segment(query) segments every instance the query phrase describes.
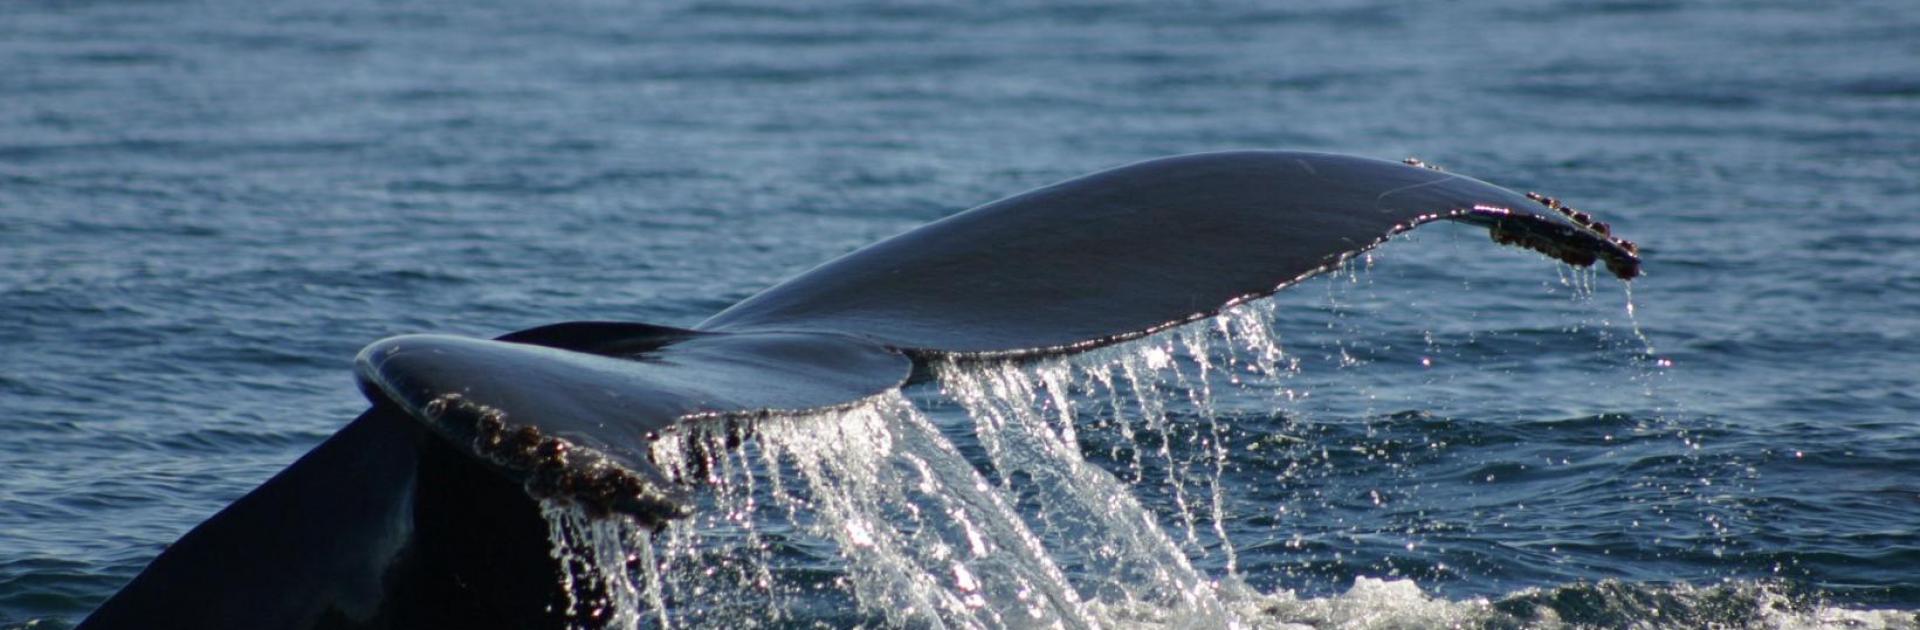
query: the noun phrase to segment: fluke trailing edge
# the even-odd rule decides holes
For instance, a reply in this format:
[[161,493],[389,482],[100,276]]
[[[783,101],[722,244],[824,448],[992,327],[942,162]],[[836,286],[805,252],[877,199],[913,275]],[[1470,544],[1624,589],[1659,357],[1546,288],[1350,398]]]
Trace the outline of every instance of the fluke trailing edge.
[[86,628],[528,628],[573,625],[536,500],[578,502],[593,513],[659,527],[686,513],[688,487],[659,473],[648,457],[650,443],[690,418],[740,418],[841,407],[902,387],[918,366],[933,359],[1015,357],[1070,353],[1131,339],[1204,317],[1315,275],[1424,222],[1452,220],[1486,227],[1496,242],[1525,246],[1578,266],[1600,263],[1623,280],[1638,275],[1640,261],[1632,243],[1613,237],[1608,226],[1542,195],[1521,194],[1419,164],[1300,152],[1246,151],[1167,157],[1084,176],[958,213],[836,259],[740,302],[689,330],[633,323],[571,322],[526,330],[491,340],[415,334],[378,341],[359,353],[356,374],[373,407],[293,465],[187,534],[81,625]]

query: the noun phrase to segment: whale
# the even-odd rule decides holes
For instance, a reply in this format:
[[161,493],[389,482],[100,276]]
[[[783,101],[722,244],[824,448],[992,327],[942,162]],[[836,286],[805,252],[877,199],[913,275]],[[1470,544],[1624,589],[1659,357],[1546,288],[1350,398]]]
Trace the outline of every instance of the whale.
[[1641,274],[1640,250],[1592,216],[1545,195],[1518,192],[1412,160],[1394,161],[1312,152],[1263,150],[1203,153],[1154,159],[1074,178],[956,213],[826,262],[734,304],[689,328],[606,320],[557,323],[488,339],[418,333],[374,341],[357,354],[353,370],[369,408],[294,463],[185,534],[79,625],[83,628],[534,628],[594,626],[602,620],[572,616],[568,586],[550,547],[542,501],[574,504],[596,518],[620,518],[657,531],[688,515],[697,483],[668,476],[650,459],[648,446],[695,420],[721,420],[749,439],[755,418],[842,409],[921,381],[934,362],[1024,359],[1088,351],[1202,319],[1324,273],[1420,224],[1448,221],[1484,228],[1495,243],[1532,250],[1577,267],[1599,266],[1625,282]]

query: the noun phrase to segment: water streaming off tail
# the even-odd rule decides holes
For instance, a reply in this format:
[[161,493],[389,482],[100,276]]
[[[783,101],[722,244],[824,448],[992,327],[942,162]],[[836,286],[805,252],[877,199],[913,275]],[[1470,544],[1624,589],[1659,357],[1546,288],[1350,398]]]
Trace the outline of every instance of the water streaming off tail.
[[[1232,570],[1220,476],[1228,445],[1211,403],[1213,387],[1288,372],[1270,331],[1265,306],[1242,306],[1219,318],[1076,358],[1023,363],[975,362],[936,365],[940,391],[961,405],[970,424],[945,428],[978,440],[988,460],[976,467],[934,421],[900,393],[883,395],[846,411],[752,421],[750,429],[717,421],[690,423],[655,443],[652,455],[665,474],[701,488],[693,516],[653,534],[614,519],[591,519],[564,505],[545,506],[555,553],[576,596],[570,611],[587,626],[767,626],[800,620],[916,627],[1073,627],[1130,626],[1223,627],[1239,624],[1216,584],[1188,559],[1200,556]],[[1083,404],[1099,407],[1105,429],[1123,436],[1131,467],[1124,480],[1084,459],[1074,424]],[[1139,503],[1133,485],[1173,494],[1181,515],[1172,529]],[[1205,428],[1173,430],[1169,408],[1197,409]]]
[[760,436],[767,451],[792,462],[806,486],[806,494],[781,497],[784,503],[812,511],[816,532],[831,536],[847,559],[862,605],[878,607],[894,622],[949,622],[961,626],[1079,626],[1086,615],[1080,600],[1044,548],[1009,505],[916,408],[896,394],[833,421],[797,419],[771,423]]
[[[1571,293],[1562,328],[1502,320],[1518,300],[1466,311],[1424,312],[1421,293],[1377,294],[1375,270],[1349,265],[1325,284],[1325,302],[1296,304],[1279,314],[1269,299],[1127,343],[1074,356],[1018,360],[948,360],[929,366],[936,382],[825,414],[684,424],[655,444],[652,454],[662,471],[696,489],[692,517],[651,534],[549,508],[556,550],[577,587],[576,615],[621,626],[1196,627],[1499,625],[1569,613],[1524,598],[1507,603],[1447,589],[1467,577],[1609,562],[1605,549],[1591,557],[1528,545],[1535,503],[1578,515],[1605,508],[1557,485],[1560,470],[1666,462],[1657,417],[1594,415],[1584,409],[1635,408],[1651,394],[1610,384],[1647,376],[1630,362],[1646,345],[1626,343],[1606,321],[1593,322],[1590,282],[1577,274],[1546,283],[1550,294]],[[1532,384],[1520,367],[1541,361],[1578,361],[1614,371],[1586,384]],[[1456,416],[1449,407],[1462,395],[1473,395],[1473,411]],[[1568,452],[1597,438],[1602,450]],[[1274,326],[1290,331],[1283,352]],[[1469,517],[1448,506],[1479,505]]]
[[[1446,589],[1459,573],[1500,570],[1509,559],[1482,554],[1478,544],[1523,551],[1530,562],[1568,562],[1554,550],[1500,542],[1501,530],[1525,517],[1522,505],[1495,504],[1482,522],[1432,518],[1434,501],[1474,501],[1499,476],[1527,474],[1498,451],[1512,431],[1630,431],[1629,440],[1648,445],[1663,431],[1604,416],[1542,421],[1457,419],[1391,409],[1402,403],[1378,391],[1329,385],[1357,366],[1375,370],[1429,369],[1427,354],[1450,360],[1445,330],[1370,340],[1342,322],[1337,300],[1324,334],[1291,334],[1291,352],[1281,352],[1268,302],[1241,305],[1218,317],[1082,356],[1024,361],[952,361],[933,365],[937,386],[919,388],[924,398],[889,393],[850,409],[814,415],[686,424],[654,445],[653,457],[665,473],[699,489],[692,517],[654,533],[553,503],[543,507],[581,627],[1215,628],[1619,627],[1658,617],[1677,627],[1907,627],[1898,613],[1859,612],[1798,599],[1775,583],[1737,581],[1711,588],[1604,581],[1463,597]],[[1397,551],[1374,559],[1340,555],[1369,553],[1374,539],[1390,539]],[[1595,345],[1600,357],[1619,344],[1603,336]],[[1417,390],[1407,394],[1428,405],[1444,399]],[[1326,514],[1375,514],[1350,524]],[[1431,474],[1469,475],[1464,481],[1422,479]],[[1387,343],[1415,346],[1394,355]]]
[[836,599],[858,610],[837,616],[844,625],[874,621],[897,627],[1085,627],[1089,614],[1059,568],[1007,502],[905,397],[895,392],[845,412],[758,420],[751,441],[740,445],[725,426],[699,426],[656,443],[654,455],[665,472],[708,488],[690,521],[677,522],[656,535],[580,521],[568,511],[550,510],[549,519],[572,580],[600,580],[593,602],[576,606],[583,612],[605,607],[616,626],[642,624],[746,627],[837,617],[822,604]]
[[[1464,573],[1505,570],[1516,559],[1485,551],[1511,524],[1527,524],[1526,503],[1554,501],[1550,491],[1510,505],[1499,498],[1551,486],[1556,478],[1502,450],[1512,434],[1631,430],[1606,416],[1539,421],[1516,409],[1514,419],[1446,416],[1449,392],[1490,380],[1485,371],[1551,333],[1594,344],[1590,357],[1619,356],[1606,325],[1553,332],[1394,327],[1369,336],[1345,312],[1369,308],[1361,274],[1328,289],[1328,308],[1298,307],[1279,321],[1269,300],[1240,305],[1217,317],[1090,353],[1020,361],[944,361],[931,366],[937,383],[826,414],[684,424],[654,445],[653,457],[665,473],[697,488],[693,516],[652,534],[549,507],[556,552],[576,585],[575,615],[620,626],[1151,627],[1416,627],[1433,623],[1499,626],[1571,613],[1524,598],[1502,602],[1438,592]],[[1489,503],[1484,518],[1433,518],[1445,500]],[[1277,320],[1293,331],[1284,352],[1271,327]],[[1539,562],[1567,562],[1556,548],[1528,556]],[[1586,463],[1546,462],[1550,466],[1610,465],[1605,452]],[[1554,398],[1549,391],[1518,399],[1533,403]],[[1588,387],[1583,395],[1633,395]]]
[[[1222,627],[1237,623],[1212,580],[1194,567],[1189,557],[1212,558],[1230,574],[1234,567],[1234,550],[1228,534],[1221,475],[1227,465],[1228,434],[1215,412],[1211,394],[1216,385],[1287,373],[1285,358],[1269,329],[1265,302],[1236,308],[1219,317],[1114,348],[1068,358],[1050,358],[1025,363],[948,361],[935,368],[944,394],[964,407],[1004,494],[1016,503],[1082,594],[1110,620]],[[1090,415],[1105,416],[1095,429],[1112,431],[1111,455],[1128,463],[1125,480],[1084,459],[1076,423]],[[1170,532],[1132,493],[1142,490],[1169,494],[1177,521]],[[1170,408],[1190,409],[1203,426],[1176,428]]]
[[614,518],[602,519],[591,518],[577,506],[546,500],[541,506],[542,515],[547,520],[552,557],[561,564],[562,589],[569,594],[566,615],[582,621],[582,627],[598,619],[614,627],[633,627],[640,623],[639,615],[650,611],[661,615],[660,620],[666,625],[658,574],[650,569],[654,566],[653,550],[646,538],[646,532],[625,519]]

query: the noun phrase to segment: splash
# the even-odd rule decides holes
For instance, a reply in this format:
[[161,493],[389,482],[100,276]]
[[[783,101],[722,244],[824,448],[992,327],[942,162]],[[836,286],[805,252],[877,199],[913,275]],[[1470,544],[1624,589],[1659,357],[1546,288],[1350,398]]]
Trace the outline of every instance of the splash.
[[730,427],[713,423],[696,425],[654,443],[653,454],[664,473],[711,489],[691,522],[676,523],[653,537],[630,527],[584,521],[577,510],[547,509],[556,557],[561,559],[572,591],[598,594],[594,599],[571,604],[582,624],[759,627],[822,616],[810,607],[838,599],[858,609],[845,625],[873,622],[895,627],[1088,627],[1089,611],[1044,548],[1011,507],[914,405],[896,392],[840,413],[770,418],[756,424],[752,441],[742,445]]
[[[942,392],[965,410],[999,480],[999,490],[1020,505],[1043,540],[1058,542],[1049,552],[1067,568],[1076,587],[1098,608],[1133,623],[1178,620],[1214,627],[1238,625],[1213,582],[1195,568],[1189,556],[1213,560],[1231,577],[1237,560],[1228,532],[1224,482],[1230,445],[1211,396],[1215,387],[1289,373],[1292,369],[1268,325],[1270,305],[1261,302],[1234,307],[1220,317],[1113,348],[1067,358],[1050,358],[1022,363],[949,361],[935,366]],[[1089,415],[1103,416],[1100,427],[1114,434],[1107,446],[1116,459],[1125,458],[1126,481],[1084,459],[1075,421]],[[1174,508],[1166,526],[1132,494],[1145,484],[1169,495]],[[1196,431],[1174,409],[1192,410]]]
[[[1118,479],[1082,459],[1072,423],[1075,413],[1067,382],[1074,374],[1067,364],[1049,362],[1036,367],[942,365],[939,372],[944,390],[968,409],[978,435],[1000,477],[999,492],[1031,509],[1034,528],[1046,539],[1057,542],[1053,554],[1075,574],[1074,583],[1096,601],[1111,602],[1128,609],[1162,608],[1190,618],[1223,619],[1223,612],[1207,584],[1176,545]],[[1183,480],[1169,467],[1169,484],[1184,489]],[[1192,518],[1183,522],[1189,541],[1194,538]],[[1189,512],[1187,497],[1177,497],[1182,515]],[[1151,421],[1159,431],[1166,417],[1156,414]]]
[[[943,393],[960,404],[970,425],[947,429],[974,438],[986,452],[986,465],[976,467],[942,428],[898,391],[845,411],[757,420],[750,431],[720,420],[684,424],[652,444],[651,456],[666,476],[704,489],[692,517],[655,533],[620,519],[595,519],[559,501],[542,505],[571,600],[567,612],[583,627],[771,626],[822,618],[822,602],[844,603],[850,611],[839,622],[914,627],[1231,627],[1244,625],[1191,555],[1224,568],[1230,581],[1235,562],[1222,480],[1230,446],[1212,402],[1213,389],[1291,371],[1268,325],[1269,305],[1238,306],[1217,318],[1079,357],[1031,362],[942,363],[934,367]],[[1132,463],[1125,481],[1085,459],[1075,425],[1085,401],[1096,401]],[[1175,496],[1175,513],[1159,516],[1141,505],[1132,486],[1150,482]],[[1198,409],[1198,424],[1173,410]]]
[[1039,626],[1078,627],[1086,613],[1080,600],[1034,535],[1007,503],[916,408],[897,393],[836,419],[797,418],[772,421],[758,433],[768,459],[790,462],[805,485],[805,492],[774,491],[778,502],[814,514],[812,532],[832,539],[846,558],[861,605],[884,614],[891,625],[953,625],[965,627]]
[[[576,620],[575,627],[636,627],[641,615],[650,610],[659,615],[660,628],[670,627],[653,553],[644,530],[625,518],[593,518],[578,504],[549,499],[541,503],[541,512],[548,524],[550,553],[561,568],[561,588],[567,597],[565,617]],[[639,569],[639,580],[634,580],[631,570]]]

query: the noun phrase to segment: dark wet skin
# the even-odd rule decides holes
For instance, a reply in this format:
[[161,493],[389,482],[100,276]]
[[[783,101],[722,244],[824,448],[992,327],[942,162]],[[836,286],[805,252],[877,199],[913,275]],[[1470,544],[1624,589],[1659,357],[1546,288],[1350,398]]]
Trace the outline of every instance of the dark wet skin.
[[1316,153],[1243,151],[1163,158],[1084,176],[968,210],[848,254],[737,303],[690,330],[630,323],[574,322],[520,331],[492,341],[420,334],[383,340],[362,351],[356,371],[374,407],[279,475],[187,534],[81,626],[85,628],[212,628],[560,627],[599,621],[569,617],[534,499],[574,501],[601,515],[621,514],[657,528],[684,514],[681,483],[661,476],[647,459],[648,443],[693,417],[751,420],[752,416],[839,408],[900,387],[928,359],[1032,356],[1075,352],[1123,341],[1205,317],[1311,277],[1422,223],[1447,219],[1486,227],[1496,242],[1534,249],[1575,266],[1602,264],[1623,280],[1640,274],[1638,251],[1603,223],[1542,194],[1522,194],[1427,166]]

